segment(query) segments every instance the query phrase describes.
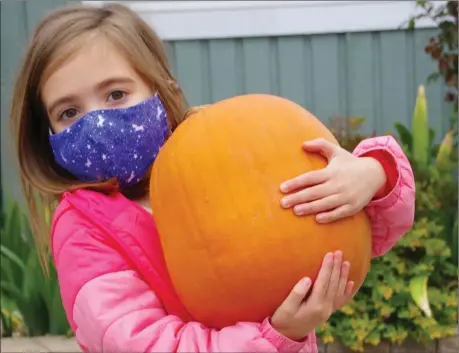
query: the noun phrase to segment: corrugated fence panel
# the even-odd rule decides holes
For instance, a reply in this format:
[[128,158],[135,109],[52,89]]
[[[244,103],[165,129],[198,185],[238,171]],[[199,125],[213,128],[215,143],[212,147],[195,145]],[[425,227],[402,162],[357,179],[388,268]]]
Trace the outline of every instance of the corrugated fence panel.
[[[242,55],[240,54],[242,51],[241,42],[236,40],[217,40],[209,42],[209,80],[211,99],[215,101],[223,99],[232,95],[235,90],[242,85],[242,80],[243,74],[242,69]],[[233,73],[230,75],[227,73]]]
[[18,181],[17,166],[14,156],[11,134],[11,130],[8,118],[12,91],[12,86],[18,65],[21,59],[28,36],[27,30],[26,11],[26,3],[21,1],[2,1],[1,6],[1,104],[1,166],[2,188],[2,198],[7,196],[16,199],[20,199],[20,185]]
[[[172,67],[191,105],[207,104],[236,95],[251,93],[269,93],[286,97],[305,107],[326,123],[332,116],[366,116],[364,132],[376,131],[380,134],[392,128],[395,121],[399,121],[410,124],[417,86],[426,82],[428,75],[435,71],[435,64],[423,49],[434,29],[421,29],[413,32],[397,31],[256,38],[199,40],[167,42],[167,48]],[[21,199],[8,116],[13,81],[30,33],[45,13],[67,3],[78,2],[69,0],[11,1],[1,1],[1,62],[1,96],[2,100],[1,123],[1,171],[3,191],[7,190],[12,198]],[[430,123],[437,131],[437,141],[446,132],[452,107],[443,102],[444,85],[441,81],[427,85]]]
[[435,29],[420,29],[413,32],[403,30],[371,33],[355,33],[263,38],[225,39],[182,41],[168,43],[179,82],[182,86],[191,105],[207,104],[236,95],[250,93],[269,93],[286,97],[305,107],[326,123],[333,116],[364,116],[368,118],[362,130],[368,133],[374,130],[380,134],[393,129],[394,123],[398,121],[410,125],[418,84],[426,84],[431,125],[437,129],[438,140],[447,129],[450,107],[443,102],[443,86],[441,81],[427,84],[427,76],[436,70],[435,64],[424,51],[428,38],[435,33]]
[[66,0],[49,0],[31,1],[8,0],[1,2],[1,113],[1,171],[2,193],[8,192],[8,195],[0,195],[3,199],[7,197],[21,201],[22,197],[18,178],[17,165],[14,156],[15,156],[9,120],[9,113],[13,84],[19,65],[20,64],[30,35],[39,21],[46,13],[66,4],[77,3],[76,1]]

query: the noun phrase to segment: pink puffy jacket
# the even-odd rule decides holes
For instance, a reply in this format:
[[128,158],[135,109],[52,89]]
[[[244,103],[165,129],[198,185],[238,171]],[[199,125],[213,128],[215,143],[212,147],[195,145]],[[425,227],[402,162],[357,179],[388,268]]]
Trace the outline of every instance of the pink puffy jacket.
[[[54,214],[52,228],[52,252],[57,269],[63,303],[67,316],[78,342],[84,351],[95,352],[300,352],[317,353],[316,339],[313,332],[302,342],[294,342],[276,332],[271,326],[268,318],[261,323],[241,322],[221,330],[210,329],[197,322],[180,320],[178,316],[187,317],[186,311],[181,305],[173,289],[167,272],[158,237],[151,214],[135,203],[118,194],[110,197],[96,192],[80,190],[73,193],[66,193]],[[381,162],[388,177],[386,188],[366,209],[372,221],[373,237],[373,255],[378,256],[387,252],[412,225],[414,216],[414,179],[409,163],[396,141],[391,137],[379,137],[366,140],[357,147],[353,154],[373,156]]]

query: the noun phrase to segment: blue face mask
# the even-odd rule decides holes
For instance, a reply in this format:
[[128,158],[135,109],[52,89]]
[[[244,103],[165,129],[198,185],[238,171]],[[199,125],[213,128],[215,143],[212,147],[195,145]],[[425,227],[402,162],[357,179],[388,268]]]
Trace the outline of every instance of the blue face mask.
[[158,95],[155,96],[129,108],[96,110],[88,113],[66,129],[56,134],[50,134],[49,139],[56,162],[62,167],[79,179],[85,181],[104,181],[115,177],[122,187],[137,184],[153,163],[160,149],[167,139],[170,133],[166,111]]

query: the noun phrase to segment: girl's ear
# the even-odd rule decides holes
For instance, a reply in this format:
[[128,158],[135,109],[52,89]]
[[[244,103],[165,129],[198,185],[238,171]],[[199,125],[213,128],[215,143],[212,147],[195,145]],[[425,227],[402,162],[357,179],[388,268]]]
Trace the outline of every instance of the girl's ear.
[[174,88],[172,89],[179,90],[180,88],[180,87],[177,82],[173,80],[169,80],[168,83]]

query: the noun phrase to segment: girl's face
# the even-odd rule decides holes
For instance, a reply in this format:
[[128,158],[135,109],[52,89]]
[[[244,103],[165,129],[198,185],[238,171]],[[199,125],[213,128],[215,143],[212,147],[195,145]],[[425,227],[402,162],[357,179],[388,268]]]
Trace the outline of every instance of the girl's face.
[[56,133],[65,129],[75,122],[88,112],[94,110],[127,107],[135,105],[146,99],[150,98],[153,94],[152,88],[140,77],[130,64],[108,41],[98,38],[81,48],[78,52],[51,74],[43,86],[41,97],[48,115],[51,128]]

